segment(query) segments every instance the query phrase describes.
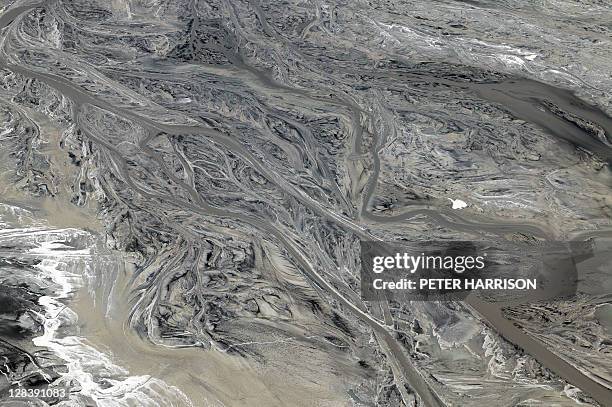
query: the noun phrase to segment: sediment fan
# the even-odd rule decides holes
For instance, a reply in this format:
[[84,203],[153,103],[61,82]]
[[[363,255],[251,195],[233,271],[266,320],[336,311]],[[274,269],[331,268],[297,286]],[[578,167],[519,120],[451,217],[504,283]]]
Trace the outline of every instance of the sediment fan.
[[[0,404],[99,406],[357,406],[607,405],[612,398],[610,271],[612,240],[610,78],[612,42],[608,30],[612,9],[602,2],[400,1],[83,0],[31,1],[0,1]],[[377,256],[395,255],[391,245],[470,242],[430,256],[451,257],[456,272],[459,257],[493,254],[510,246],[538,249],[554,241],[571,248],[586,241],[591,252],[562,257],[543,287],[554,295],[525,298],[510,290],[498,296],[478,289],[452,300],[402,298],[362,292],[365,242],[386,246]],[[532,278],[530,268],[515,260],[521,253],[503,257],[502,281]],[[550,260],[530,253],[528,265]]]

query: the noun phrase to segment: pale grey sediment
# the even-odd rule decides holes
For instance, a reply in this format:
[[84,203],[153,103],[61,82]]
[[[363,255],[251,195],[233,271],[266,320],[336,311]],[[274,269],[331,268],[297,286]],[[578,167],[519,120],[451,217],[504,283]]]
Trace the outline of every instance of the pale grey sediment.
[[513,323],[504,317],[499,305],[488,303],[474,296],[466,298],[466,304],[472,307],[488,321],[503,337],[519,347],[526,352],[532,355],[546,367],[555,372],[569,382],[580,388],[604,406],[608,403],[612,395],[612,390],[606,384],[589,377],[566,361],[547,348],[541,343],[528,335]]
[[[359,295],[359,240],[469,239],[495,242],[603,238],[611,232],[609,89],[612,83],[592,68],[610,69],[603,50],[611,48],[604,26],[589,22],[568,0],[552,10],[476,2],[342,3],[205,2],[57,1],[23,6],[18,2],[1,15],[0,103],[2,118],[0,152],[6,161],[0,186],[7,193],[0,201],[31,210],[19,222],[61,223],[90,233],[96,244],[92,260],[115,253],[116,261],[102,261],[84,275],[84,290],[66,300],[85,323],[80,333],[101,351],[116,354],[127,370],[121,381],[149,373],[165,391],[152,398],[152,405],[165,397],[188,397],[194,405],[426,405],[430,406],[537,403],[606,405],[611,391],[608,370],[605,309],[588,314],[586,304],[605,304],[605,293],[590,289],[606,278],[605,264],[593,264],[577,301],[563,304],[569,323],[555,326],[548,342],[527,322],[520,330],[505,318],[560,318],[549,303],[492,314],[485,302],[468,302],[480,315],[460,303],[368,303]],[[567,351],[578,342],[585,360],[566,360]],[[592,53],[579,64],[569,49],[584,38],[578,55]],[[594,2],[587,15],[603,22],[606,14]],[[581,31],[554,25],[567,18],[586,27]],[[448,199],[464,199],[468,205],[462,212],[451,208]],[[0,225],[12,225],[13,217],[0,212]],[[8,253],[15,256],[27,249],[15,246]],[[509,28],[519,23],[522,37]]]

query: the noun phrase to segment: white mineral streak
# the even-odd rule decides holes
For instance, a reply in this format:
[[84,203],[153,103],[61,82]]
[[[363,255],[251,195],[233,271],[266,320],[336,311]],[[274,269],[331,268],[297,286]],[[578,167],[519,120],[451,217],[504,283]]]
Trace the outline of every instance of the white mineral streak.
[[[79,383],[70,385],[78,390],[69,400],[59,404],[67,406],[85,405],[83,400],[90,399],[99,407],[144,406],[190,406],[191,402],[176,388],[168,385],[162,380],[146,375],[133,376],[113,360],[112,354],[107,354],[88,344],[86,338],[76,335],[62,335],[63,331],[74,329],[79,322],[78,315],[70,309],[69,304],[73,294],[83,283],[82,275],[69,272],[69,263],[75,258],[80,258],[84,268],[88,267],[87,262],[92,260],[92,247],[74,251],[67,244],[65,239],[76,238],[85,232],[74,230],[55,230],[51,231],[37,230],[38,235],[44,237],[52,234],[56,241],[41,241],[38,246],[28,251],[28,254],[43,260],[36,266],[41,272],[41,281],[49,280],[59,287],[53,295],[40,297],[39,304],[46,310],[40,317],[44,319],[44,334],[33,339],[34,345],[48,348],[66,362],[68,371],[58,380],[58,384]],[[19,234],[24,232],[13,231]]]

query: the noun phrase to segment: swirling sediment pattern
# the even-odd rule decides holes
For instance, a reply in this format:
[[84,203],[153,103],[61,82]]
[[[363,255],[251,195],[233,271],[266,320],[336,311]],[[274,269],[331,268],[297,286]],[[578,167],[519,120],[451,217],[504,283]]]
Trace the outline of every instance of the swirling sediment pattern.
[[[369,303],[360,297],[360,241],[487,240],[493,242],[590,238],[608,243],[612,232],[610,78],[610,7],[598,2],[553,2],[273,1],[57,0],[41,2],[0,2],[0,155],[2,159],[0,227],[0,280],[7,285],[7,319],[22,331],[0,331],[0,348],[6,361],[1,395],[22,375],[71,382],[74,405],[313,406],[358,406],[605,405],[612,397],[609,320],[602,313],[610,296],[602,266],[586,276],[578,298],[562,304],[512,308],[474,298],[465,302]],[[21,272],[29,287],[46,275],[52,284],[34,289],[20,288],[13,277]],[[461,198],[468,206],[459,212],[448,201]],[[56,316],[65,301],[72,317]],[[56,323],[72,333],[61,340]],[[45,238],[28,238],[32,229]]]

